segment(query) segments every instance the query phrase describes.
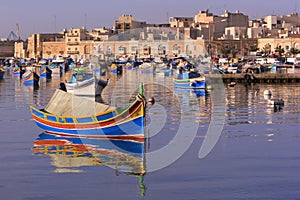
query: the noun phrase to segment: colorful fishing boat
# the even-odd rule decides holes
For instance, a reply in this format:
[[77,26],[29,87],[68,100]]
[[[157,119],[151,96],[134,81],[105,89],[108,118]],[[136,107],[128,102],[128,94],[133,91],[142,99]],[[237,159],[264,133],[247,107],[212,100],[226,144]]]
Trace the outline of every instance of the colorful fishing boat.
[[82,97],[78,97],[64,91],[57,89],[48,104],[44,109],[39,109],[33,106],[29,106],[34,120],[38,126],[46,131],[59,135],[66,136],[104,138],[116,138],[121,139],[140,138],[144,138],[145,108],[146,102],[143,93],[143,86],[140,85],[139,93],[136,95],[136,99],[126,108],[118,108],[95,102]]
[[205,78],[201,77],[202,78],[185,79],[175,79],[174,82],[174,86],[178,88],[193,89],[206,89],[206,85]]
[[206,89],[206,83],[205,78],[204,76],[200,76],[200,74],[195,73],[191,73],[194,75],[192,75],[188,73],[179,73],[177,79],[174,79],[174,86],[178,88],[191,89]]
[[155,64],[147,62],[144,63],[139,66],[141,74],[142,73],[154,73],[156,67]]
[[26,71],[28,72],[24,73],[22,79],[23,77],[23,84],[27,86],[32,86],[30,85],[37,86],[38,86],[39,78],[39,77],[36,73],[31,71]]
[[42,65],[40,71],[39,70],[40,74],[40,77],[43,78],[51,79],[52,77],[52,71],[48,66],[44,65]]
[[66,82],[65,84],[67,92],[68,92],[74,95],[84,97],[94,101],[97,100],[97,102],[103,102],[101,95],[101,94],[103,90],[107,85],[108,84],[108,80],[104,80],[93,77],[95,76],[90,76],[89,78],[82,80],[78,80],[75,74],[73,74],[70,82]]
[[17,65],[13,68],[13,72],[12,72],[14,76],[19,76],[21,72],[21,70],[19,66]]
[[1,66],[0,69],[0,80],[2,80],[4,76],[5,72],[5,71]]

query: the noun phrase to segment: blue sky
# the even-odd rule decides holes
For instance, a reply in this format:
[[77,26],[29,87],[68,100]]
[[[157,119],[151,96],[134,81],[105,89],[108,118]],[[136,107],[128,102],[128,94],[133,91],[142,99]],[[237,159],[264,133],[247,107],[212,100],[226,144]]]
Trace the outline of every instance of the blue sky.
[[232,13],[238,10],[247,15],[252,19],[272,14],[281,15],[289,14],[295,11],[299,12],[300,6],[300,0],[289,0],[285,1],[271,0],[216,0],[181,0],[111,0],[107,1],[99,0],[83,0],[79,1],[69,0],[28,0],[24,1],[18,0],[0,0],[1,13],[0,22],[1,26],[0,33],[0,38],[5,38],[9,35],[10,31],[15,31],[17,22],[19,25],[21,38],[25,39],[30,35],[34,33],[49,33],[58,32],[65,28],[76,28],[85,26],[90,30],[97,27],[112,27],[115,21],[120,15],[127,14],[132,14],[137,21],[145,21],[148,23],[167,23],[170,16],[181,16],[192,17],[201,10],[208,9],[215,14],[223,14],[225,9]]

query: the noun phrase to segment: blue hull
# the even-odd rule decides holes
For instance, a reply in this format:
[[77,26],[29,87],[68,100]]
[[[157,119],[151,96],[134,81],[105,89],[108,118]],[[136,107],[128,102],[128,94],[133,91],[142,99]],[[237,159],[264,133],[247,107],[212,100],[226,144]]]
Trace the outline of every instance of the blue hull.
[[46,131],[47,131],[60,134],[72,136],[91,137],[99,137],[104,136],[102,137],[113,136],[144,136],[144,126],[143,128],[144,121],[144,117],[140,117],[130,121],[121,124],[109,127],[99,128],[71,129],[58,128],[52,127],[37,121],[35,121],[38,126]]
[[206,85],[205,81],[198,81],[190,82],[186,81],[188,82],[176,81],[176,79],[174,82],[174,86],[178,88],[191,89],[206,89]]

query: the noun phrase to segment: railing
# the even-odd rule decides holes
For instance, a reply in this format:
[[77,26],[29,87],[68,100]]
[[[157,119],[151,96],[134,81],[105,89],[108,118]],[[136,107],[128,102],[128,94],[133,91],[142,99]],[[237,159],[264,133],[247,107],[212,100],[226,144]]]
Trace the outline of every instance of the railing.
[[68,33],[67,36],[70,37],[78,37],[80,35],[77,33]]
[[67,45],[79,45],[79,42],[67,42]]
[[68,54],[79,54],[79,51],[67,51]]

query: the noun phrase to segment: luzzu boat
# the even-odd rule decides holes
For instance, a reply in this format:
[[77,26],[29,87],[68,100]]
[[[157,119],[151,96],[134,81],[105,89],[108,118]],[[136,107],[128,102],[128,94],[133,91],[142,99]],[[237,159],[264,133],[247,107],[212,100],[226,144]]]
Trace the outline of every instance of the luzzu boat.
[[29,106],[34,120],[38,126],[47,132],[63,136],[68,136],[96,138],[114,138],[121,139],[140,138],[144,138],[145,109],[146,101],[143,95],[143,87],[141,83],[139,91],[135,99],[127,108],[118,108],[99,103],[80,97],[76,96],[61,90],[57,89],[48,104],[44,109],[39,109],[33,106]]
[[3,79],[5,72],[5,71],[1,66],[0,68],[0,80]]
[[[65,84],[67,92],[68,92],[74,95],[88,98],[94,101],[95,99],[99,99],[100,100],[96,102],[102,102],[101,94],[103,89],[107,86],[108,82],[108,80],[97,79],[97,78],[92,75],[86,74],[79,75],[79,80],[75,74],[73,74],[70,82],[66,82]],[[85,75],[84,79],[83,75]]]
[[178,88],[191,89],[206,89],[206,84],[205,77],[200,77],[202,76],[195,78],[189,78],[187,74],[184,73],[183,77],[182,78],[178,78],[174,80],[174,86]]
[[40,77],[49,79],[53,76],[51,76],[52,74],[52,70],[48,68],[49,67],[44,65],[42,66],[41,67],[41,68],[39,72],[40,72]]
[[23,74],[23,84],[29,86],[27,85],[31,85],[38,86],[39,78],[39,76],[35,73],[31,71],[29,71]]
[[21,70],[17,65],[13,70],[13,75],[15,76],[20,75],[21,71]]

